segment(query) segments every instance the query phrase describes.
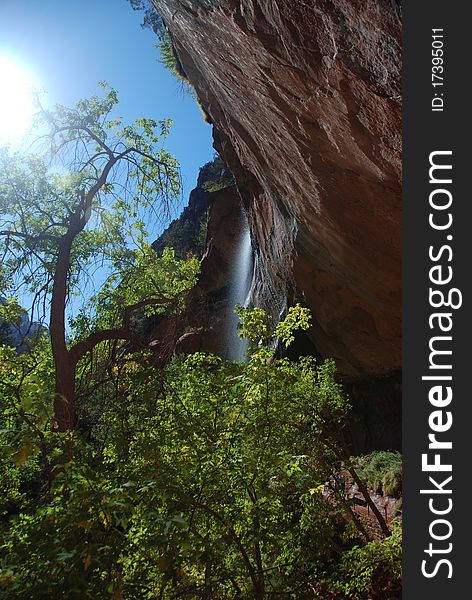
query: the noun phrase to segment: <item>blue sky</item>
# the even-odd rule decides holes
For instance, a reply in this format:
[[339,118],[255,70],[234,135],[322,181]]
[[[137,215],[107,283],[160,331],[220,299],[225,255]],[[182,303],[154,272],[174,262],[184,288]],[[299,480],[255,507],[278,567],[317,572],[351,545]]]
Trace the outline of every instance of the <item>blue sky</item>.
[[181,165],[183,182],[183,205],[187,202],[189,192],[195,185],[199,167],[212,158],[213,154],[210,126],[204,122],[199,108],[194,100],[182,91],[181,85],[159,62],[159,51],[153,46],[158,42],[151,30],[143,30],[140,25],[143,13],[133,11],[126,0],[0,0],[0,53],[10,57],[27,69],[43,89],[47,90],[50,103],[72,104],[81,98],[98,93],[97,82],[104,79],[118,91],[120,100],[118,112],[126,121],[143,116],[158,119],[170,117],[175,123],[165,146],[177,157]]
[[[128,122],[140,117],[148,117],[156,119],[171,118],[175,124],[164,146],[177,157],[181,166],[183,189],[181,204],[175,208],[175,217],[187,203],[190,191],[195,187],[199,168],[213,158],[211,128],[203,119],[202,114],[195,100],[182,90],[182,85],[159,63],[159,52],[155,45],[158,41],[154,33],[141,27],[143,13],[132,9],[127,0],[0,0],[0,55],[12,60],[32,75],[37,85],[47,91],[46,104],[62,103],[70,106],[82,98],[99,93],[97,83],[103,79],[118,91],[120,100],[116,115]],[[162,226],[151,221],[148,226],[155,238]],[[19,298],[25,308],[29,306],[31,299],[27,292]],[[100,284],[105,275],[105,270],[95,275],[96,284]],[[74,313],[81,302],[75,299],[70,307]],[[4,83],[0,80],[0,95]]]

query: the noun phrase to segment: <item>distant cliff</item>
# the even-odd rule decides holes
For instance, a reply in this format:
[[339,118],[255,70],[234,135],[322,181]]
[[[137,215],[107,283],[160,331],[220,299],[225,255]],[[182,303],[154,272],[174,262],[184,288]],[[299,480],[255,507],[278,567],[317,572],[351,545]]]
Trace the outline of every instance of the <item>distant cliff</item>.
[[226,165],[218,155],[214,160],[204,165],[200,170],[196,186],[190,194],[189,200],[181,215],[171,223],[153,244],[154,249],[159,253],[167,246],[173,248],[177,258],[182,259],[189,253],[200,258],[205,253],[208,216],[208,209],[213,193],[224,188],[234,185],[234,180]]
[[228,312],[234,310],[229,304],[229,291],[237,244],[244,216],[240,197],[231,174],[221,158],[217,157],[200,170],[196,188],[190,193],[189,204],[152,245],[159,253],[166,246],[174,247],[178,257],[183,257],[189,252],[201,258],[201,271],[198,283],[191,291],[187,299],[187,308],[184,314],[159,317],[152,325],[148,332],[157,362],[164,364],[173,353],[203,351],[223,353],[225,333],[228,324]]
[[277,315],[297,297],[311,307],[317,321],[310,334],[311,344],[323,355],[334,357],[342,373],[354,378],[386,375],[401,366],[401,28],[399,3],[389,0],[333,0],[320,2],[284,0],[228,0],[222,1],[152,0],[169,29],[182,68],[195,89],[200,102],[214,128],[215,146],[230,168],[249,219],[256,252],[256,301]]
[[[0,317],[0,345],[7,345],[15,347],[18,353],[24,352],[28,346],[28,341],[36,340],[39,335],[47,334],[48,330],[44,325],[30,320],[27,311],[22,309],[21,318],[20,323],[13,323],[4,321]],[[5,305],[7,299],[0,295],[0,304]]]

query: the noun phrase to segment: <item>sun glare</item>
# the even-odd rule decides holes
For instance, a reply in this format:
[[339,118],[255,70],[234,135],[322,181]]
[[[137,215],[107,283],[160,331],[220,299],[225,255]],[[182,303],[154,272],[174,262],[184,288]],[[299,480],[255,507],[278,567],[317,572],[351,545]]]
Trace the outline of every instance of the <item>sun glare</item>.
[[33,98],[33,94],[34,82],[32,76],[22,67],[13,60],[5,56],[0,55],[0,145],[18,143],[26,132],[31,124],[32,117],[34,113]]

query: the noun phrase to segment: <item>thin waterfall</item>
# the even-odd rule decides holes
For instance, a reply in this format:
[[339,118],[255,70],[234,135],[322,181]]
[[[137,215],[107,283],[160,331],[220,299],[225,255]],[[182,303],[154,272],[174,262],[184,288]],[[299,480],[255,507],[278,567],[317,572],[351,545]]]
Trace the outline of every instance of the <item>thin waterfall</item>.
[[246,351],[248,346],[248,342],[239,338],[238,333],[238,328],[239,318],[234,311],[235,305],[240,305],[245,307],[249,306],[252,280],[253,276],[253,258],[251,240],[249,228],[245,219],[236,248],[231,282],[229,291],[227,323],[227,336],[226,359],[234,361],[244,361]]

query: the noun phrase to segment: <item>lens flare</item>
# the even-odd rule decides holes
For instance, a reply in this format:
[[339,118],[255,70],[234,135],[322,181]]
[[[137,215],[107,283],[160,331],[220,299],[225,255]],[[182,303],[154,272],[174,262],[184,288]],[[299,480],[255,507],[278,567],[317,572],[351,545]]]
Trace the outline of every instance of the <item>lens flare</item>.
[[34,81],[32,77],[23,67],[7,56],[0,55],[0,145],[9,144],[14,144],[19,142],[30,126],[34,112],[33,97]]

